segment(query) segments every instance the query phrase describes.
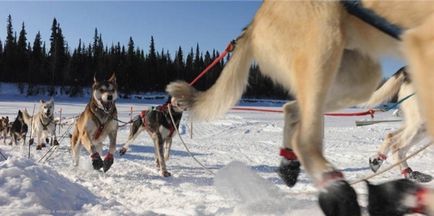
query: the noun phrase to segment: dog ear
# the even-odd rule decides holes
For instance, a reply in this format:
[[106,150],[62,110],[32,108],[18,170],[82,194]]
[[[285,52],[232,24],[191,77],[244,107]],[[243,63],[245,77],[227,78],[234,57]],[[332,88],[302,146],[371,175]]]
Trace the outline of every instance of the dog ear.
[[41,99],[40,102],[41,104],[45,103],[45,100]]
[[116,76],[114,72],[113,72],[111,76],[108,81],[111,82],[116,83]]
[[94,75],[93,81],[94,79],[94,83],[98,82],[97,81],[96,76],[96,72]]

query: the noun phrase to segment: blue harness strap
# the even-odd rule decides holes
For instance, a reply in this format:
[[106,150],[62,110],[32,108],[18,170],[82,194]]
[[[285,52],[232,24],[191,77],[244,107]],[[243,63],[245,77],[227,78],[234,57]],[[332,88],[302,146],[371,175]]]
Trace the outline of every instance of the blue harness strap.
[[364,8],[360,0],[341,0],[341,2],[346,9],[348,13],[349,13],[357,17],[367,23],[390,36],[398,40],[402,40],[401,39],[400,37],[403,31],[400,27],[387,21],[385,18],[380,16],[373,11],[368,9]]

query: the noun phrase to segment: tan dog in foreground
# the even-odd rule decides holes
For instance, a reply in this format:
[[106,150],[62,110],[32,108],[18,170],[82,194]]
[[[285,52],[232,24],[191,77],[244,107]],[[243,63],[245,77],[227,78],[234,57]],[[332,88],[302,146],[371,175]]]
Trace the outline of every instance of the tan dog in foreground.
[[[89,153],[92,160],[93,169],[99,170],[101,167],[105,173],[110,168],[113,163],[113,155],[116,150],[116,140],[118,127],[117,116],[117,108],[116,110],[115,102],[118,96],[116,78],[114,73],[109,80],[100,82],[95,79],[92,88],[92,96],[84,111],[77,120],[71,140],[71,148],[75,167],[79,165],[79,154],[82,145]],[[102,154],[103,142],[108,136],[109,140],[109,151],[103,161],[100,155]]]
[[[320,190],[319,198],[320,206],[326,215],[360,215],[360,208],[357,202],[357,195],[338,170],[323,155],[323,113],[361,103],[368,99],[376,87],[381,77],[379,59],[383,54],[402,53],[408,60],[409,70],[415,79],[415,84],[422,107],[428,118],[428,127],[430,134],[434,136],[434,112],[427,112],[429,108],[434,106],[434,97],[431,92],[434,81],[434,77],[431,71],[434,67],[434,1],[363,1],[363,6],[406,30],[401,42],[383,33],[356,17],[348,13],[340,1],[276,1],[266,0],[257,12],[253,20],[237,40],[237,45],[230,60],[213,86],[205,92],[199,92],[184,82],[177,82],[169,84],[166,90],[181,103],[189,107],[194,118],[207,120],[220,116],[237,103],[247,85],[250,66],[254,60],[259,66],[262,72],[293,93],[298,101],[285,104],[285,119],[282,154],[285,158],[280,167],[279,174],[289,186],[295,184],[300,168],[300,162]],[[376,186],[371,185],[368,209],[371,214],[380,215],[402,215],[409,212],[420,212],[434,216],[434,192],[407,180],[399,180]],[[411,198],[418,202],[403,202]],[[394,197],[386,201],[380,197]]]

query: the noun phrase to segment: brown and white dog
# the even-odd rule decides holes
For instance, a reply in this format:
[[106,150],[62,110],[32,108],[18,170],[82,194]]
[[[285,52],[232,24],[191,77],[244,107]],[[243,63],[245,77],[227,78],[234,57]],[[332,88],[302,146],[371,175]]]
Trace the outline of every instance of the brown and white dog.
[[3,139],[3,144],[6,144],[6,138],[8,134],[9,130],[9,118],[8,116],[4,117],[2,116],[0,119],[0,133]]
[[[348,12],[341,1],[280,1],[265,0],[249,25],[238,39],[232,57],[213,86],[204,92],[197,91],[184,82],[176,82],[168,85],[167,90],[171,95],[190,108],[195,119],[210,119],[220,116],[230,109],[240,98],[247,85],[249,68],[253,61],[258,64],[263,74],[268,76],[294,94],[298,102],[285,105],[283,146],[287,151],[288,161],[300,161],[306,171],[320,190],[319,197],[320,206],[326,215],[361,215],[355,191],[347,182],[340,171],[327,160],[323,152],[323,113],[358,104],[367,100],[374,91],[381,77],[379,60],[382,54],[403,54],[409,62],[409,70],[414,77],[416,89],[421,102],[421,111],[427,116],[428,130],[434,136],[434,112],[428,112],[434,105],[434,96],[432,92],[434,77],[431,71],[434,67],[434,30],[434,1],[361,1],[362,6],[405,30],[401,37],[402,43]],[[407,184],[388,183],[392,186],[380,191],[386,197],[394,197],[387,203],[369,203],[368,210],[374,215],[401,215],[413,211],[419,206],[423,206],[420,211],[426,214],[434,215],[434,190],[424,190],[424,198],[418,199],[413,189],[423,188],[418,185],[411,187],[401,187]],[[287,178],[296,178],[296,172],[289,172]],[[420,200],[413,203],[403,202],[410,199]],[[370,187],[378,190],[381,187]],[[288,117],[295,114],[295,118]]]
[[[135,117],[131,126],[127,142],[124,145],[120,151],[119,150],[120,155],[124,155],[128,149],[129,146],[142,131],[146,131],[152,139],[154,143],[155,162],[162,176],[167,177],[171,175],[171,173],[167,171],[166,162],[169,158],[172,143],[172,139],[175,134],[175,130],[178,129],[182,116],[183,110],[176,102],[175,98],[171,98],[170,101],[162,105],[143,110],[139,115]],[[171,113],[175,124],[173,124],[170,115]]]
[[[375,172],[379,169],[383,162],[387,158],[387,154],[391,152],[396,161],[401,161],[406,155],[410,148],[411,148],[425,137],[426,130],[425,123],[422,117],[417,101],[417,96],[413,87],[412,82],[404,67],[399,70],[382,85],[371,97],[363,106],[373,107],[373,106],[390,101],[394,96],[398,95],[398,101],[405,99],[400,105],[400,110],[404,118],[404,124],[399,129],[387,134],[377,153],[368,159],[371,169]],[[404,177],[417,182],[428,182],[432,180],[432,176],[418,171],[413,171],[408,164],[406,160],[400,164],[401,173]]]
[[[71,147],[73,160],[76,167],[79,163],[79,155],[81,147],[84,146],[90,155],[94,169],[98,170],[102,168],[105,173],[108,169],[109,170],[114,160],[113,155],[116,150],[116,141],[118,125],[117,118],[117,110],[115,104],[115,102],[118,96],[116,78],[114,73],[108,81],[97,81],[95,78],[92,87],[92,96],[83,113],[81,113],[76,122],[74,131],[71,138]],[[103,142],[108,136],[109,140],[109,151],[103,161],[100,155],[102,154]]]

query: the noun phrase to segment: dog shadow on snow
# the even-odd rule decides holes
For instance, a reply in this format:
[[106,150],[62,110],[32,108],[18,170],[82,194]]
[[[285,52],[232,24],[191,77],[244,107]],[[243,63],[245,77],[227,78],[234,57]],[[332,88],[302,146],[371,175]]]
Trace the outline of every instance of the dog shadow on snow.
[[[126,154],[119,157],[134,160],[144,160],[142,159],[149,160],[154,160],[154,146],[149,145],[136,144],[138,145],[132,144],[130,148]],[[190,157],[189,153],[187,151],[183,151],[171,149],[170,154],[171,160],[172,158],[173,157]],[[203,156],[208,154],[191,152],[193,156]],[[144,155],[140,153],[149,153],[149,157],[148,154]],[[117,147],[124,145],[122,144],[123,145],[118,145]]]

